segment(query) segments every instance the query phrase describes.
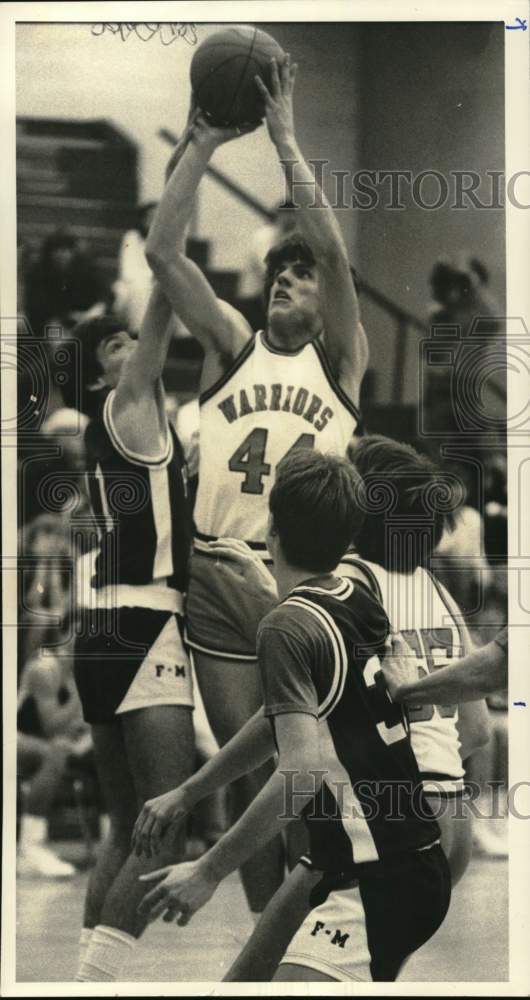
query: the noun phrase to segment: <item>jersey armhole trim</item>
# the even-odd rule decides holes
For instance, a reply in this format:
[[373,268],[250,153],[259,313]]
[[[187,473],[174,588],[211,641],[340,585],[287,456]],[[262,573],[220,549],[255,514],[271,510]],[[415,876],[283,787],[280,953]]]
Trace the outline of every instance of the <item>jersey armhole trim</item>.
[[226,372],[218,378],[211,387],[203,392],[199,397],[199,406],[201,406],[216,394],[232,377],[247,359],[254,350],[256,334],[253,334],[229,366]]
[[313,346],[321,364],[325,376],[330,386],[344,406],[356,419],[359,427],[362,427],[362,418],[359,410],[350,398],[334,376],[328,359],[323,346],[319,340],[314,340],[310,342]]
[[433,573],[429,569],[425,569],[439,595],[440,598],[448,612],[453,623],[457,629],[462,650],[462,656],[466,656],[466,648],[467,644],[464,633],[462,629],[462,623],[456,618],[453,610],[450,605],[444,592],[444,589]]
[[335,588],[331,589],[307,586],[301,584],[293,589],[292,594],[314,593],[331,596],[337,600],[344,601],[350,597],[354,588],[354,583],[353,579],[345,577],[341,577],[340,582]]
[[327,638],[333,656],[334,670],[328,694],[318,706],[318,721],[322,722],[328,717],[341,699],[346,681],[348,665],[348,659],[343,637],[332,616],[324,608],[308,599],[297,594],[293,594],[284,601],[282,606],[289,605],[302,608],[311,614],[318,622]]
[[168,421],[166,425],[167,442],[163,453],[157,457],[148,456],[130,449],[123,444],[115,426],[112,414],[112,402],[114,398],[114,390],[112,390],[106,398],[103,410],[103,422],[113,445],[120,455],[133,464],[151,468],[164,468],[169,464],[173,456],[174,446],[173,440]]
[[383,606],[383,597],[379,583],[373,571],[364,563],[359,559],[351,555],[346,554],[341,561],[342,562],[352,566],[362,572],[368,582],[369,588]]

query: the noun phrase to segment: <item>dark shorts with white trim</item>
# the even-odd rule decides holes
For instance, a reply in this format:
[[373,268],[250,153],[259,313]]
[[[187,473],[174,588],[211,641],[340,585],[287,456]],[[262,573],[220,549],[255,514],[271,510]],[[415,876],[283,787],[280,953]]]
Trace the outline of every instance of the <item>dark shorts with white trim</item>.
[[92,724],[109,723],[125,712],[162,705],[174,705],[193,708],[193,683],[190,665],[183,639],[183,626],[181,616],[172,612],[139,607],[120,607],[122,608],[80,610],[80,633],[76,639],[74,654],[74,675],[82,706],[85,721]]
[[[203,546],[199,548],[200,540],[195,544],[191,561],[186,607],[186,640],[191,649],[216,658],[240,661],[256,662],[256,639],[258,626],[263,614],[263,608],[245,589],[241,584],[233,583],[216,571],[217,557]],[[271,565],[270,560],[264,559],[265,565]]]
[[[434,935],[448,912],[451,895],[451,882],[448,864],[441,846],[437,843],[430,847],[401,854],[390,860],[358,866],[350,872],[322,872],[322,878],[313,889],[310,898],[313,908],[292,940],[282,960],[286,964],[300,965],[320,972],[336,981],[395,981],[404,960]],[[311,860],[303,859],[300,863],[312,868]]]

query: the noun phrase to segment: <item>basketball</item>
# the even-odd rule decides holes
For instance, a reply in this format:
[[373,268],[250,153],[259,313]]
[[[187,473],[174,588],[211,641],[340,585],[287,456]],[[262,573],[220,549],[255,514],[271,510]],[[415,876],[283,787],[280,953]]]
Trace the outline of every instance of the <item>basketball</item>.
[[259,74],[267,87],[271,87],[270,61],[274,57],[279,63],[284,59],[284,53],[281,47],[269,34],[252,26],[234,25],[213,34],[200,45],[195,52],[191,63],[190,76],[193,93],[199,106],[212,125],[229,126],[259,123],[263,119],[265,111],[263,100],[257,88],[254,77]]

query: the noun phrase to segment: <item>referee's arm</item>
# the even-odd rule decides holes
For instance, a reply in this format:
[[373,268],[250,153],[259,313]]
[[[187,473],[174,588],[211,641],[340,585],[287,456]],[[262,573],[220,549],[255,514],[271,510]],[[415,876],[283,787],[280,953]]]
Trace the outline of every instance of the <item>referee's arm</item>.
[[508,630],[504,630],[497,638],[485,646],[470,653],[453,664],[441,668],[421,679],[410,680],[410,665],[407,661],[407,655],[401,651],[396,655],[395,651],[388,650],[382,663],[382,668],[392,699],[407,704],[438,704],[473,701],[484,697],[507,686],[507,645],[502,634]]

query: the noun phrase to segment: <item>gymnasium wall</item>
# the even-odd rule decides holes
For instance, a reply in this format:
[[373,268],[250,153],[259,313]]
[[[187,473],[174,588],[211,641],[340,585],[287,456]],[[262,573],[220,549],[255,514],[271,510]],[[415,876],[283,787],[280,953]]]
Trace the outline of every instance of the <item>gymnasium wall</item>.
[[[416,175],[425,170],[437,170],[449,178],[451,171],[474,170],[485,178],[486,172],[504,169],[504,25],[435,23],[429,24],[365,25],[359,29],[361,108],[361,166],[368,170],[409,170]],[[428,276],[437,257],[454,257],[461,252],[477,255],[491,272],[491,289],[503,309],[505,297],[505,223],[503,210],[468,207],[462,210],[451,209],[449,204],[433,212],[414,206],[410,196],[403,195],[406,211],[379,208],[358,213],[359,271],[401,306],[425,320],[430,298]],[[382,311],[366,303],[362,310],[370,337],[372,365],[377,373],[377,397],[389,398],[395,352],[395,328]],[[419,344],[421,333],[410,333],[405,372],[405,402],[417,399]],[[426,181],[421,193],[424,200],[435,204],[438,188]],[[491,192],[485,180],[476,191],[483,203],[491,203]]]

